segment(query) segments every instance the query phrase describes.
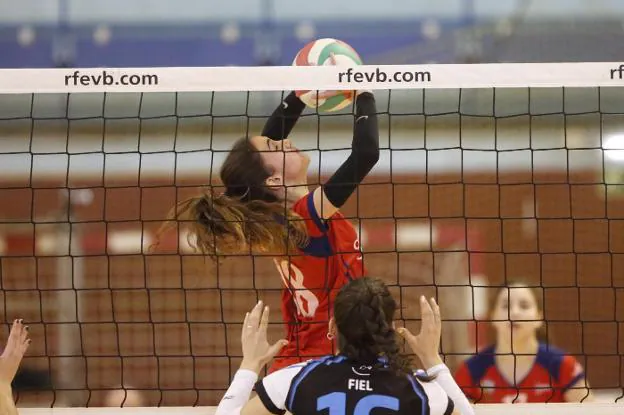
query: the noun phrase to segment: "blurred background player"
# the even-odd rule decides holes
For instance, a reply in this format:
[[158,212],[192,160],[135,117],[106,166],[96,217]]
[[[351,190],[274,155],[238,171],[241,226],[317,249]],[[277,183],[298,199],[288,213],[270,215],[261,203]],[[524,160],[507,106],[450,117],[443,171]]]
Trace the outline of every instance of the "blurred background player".
[[542,296],[538,289],[516,281],[497,291],[490,313],[495,339],[494,344],[482,350],[476,355],[468,359],[460,366],[455,375],[458,384],[472,401],[479,403],[569,402],[591,401],[592,397],[587,385],[583,368],[578,361],[561,350],[548,344],[544,328]]
[[334,316],[329,323],[329,332],[338,342],[339,354],[290,366],[275,372],[256,383],[257,396],[247,402],[253,386],[261,369],[281,347],[283,340],[269,346],[266,337],[269,310],[260,303],[246,316],[242,332],[243,358],[241,366],[218,408],[216,414],[281,414],[287,410],[294,415],[317,413],[326,409],[331,413],[392,413],[409,415],[440,414],[472,414],[473,410],[455,383],[439,355],[441,324],[440,309],[433,298],[430,305],[422,296],[420,302],[422,321],[421,332],[416,337],[406,329],[399,329],[399,333],[404,336],[429,373],[415,376],[410,360],[400,355],[393,323],[397,304],[382,280],[365,277],[350,282],[341,289],[334,302]]
[[202,195],[183,202],[178,207],[178,220],[192,221],[191,232],[201,252],[210,256],[247,253],[272,255],[285,286],[282,297],[282,312],[289,342],[283,353],[284,358],[277,359],[270,370],[275,370],[295,362],[332,353],[332,345],[326,336],[326,322],[330,319],[331,302],[338,289],[350,280],[362,276],[365,272],[356,229],[339,211],[379,159],[379,136],[375,98],[371,92],[358,92],[355,101],[355,122],[351,152],[349,156],[323,186],[310,192],[307,183],[309,158],[292,144],[288,137],[305,107],[304,103],[292,91],[274,111],[266,123],[260,136],[241,138],[234,144],[221,169],[220,176],[226,191],[218,196]]
[[18,413],[13,398],[13,391],[11,385],[24,355],[31,341],[28,337],[28,327],[23,325],[22,320],[14,320],[6,345],[0,358],[0,414],[5,415],[17,415]]

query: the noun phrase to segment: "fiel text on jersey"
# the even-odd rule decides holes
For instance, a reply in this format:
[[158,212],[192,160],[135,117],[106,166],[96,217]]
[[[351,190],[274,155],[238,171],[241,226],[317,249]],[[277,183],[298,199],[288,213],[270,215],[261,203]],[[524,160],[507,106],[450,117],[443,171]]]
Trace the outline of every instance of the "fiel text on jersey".
[[350,390],[363,391],[373,391],[373,390],[370,385],[370,380],[366,379],[355,379],[349,378],[348,381],[348,389]]

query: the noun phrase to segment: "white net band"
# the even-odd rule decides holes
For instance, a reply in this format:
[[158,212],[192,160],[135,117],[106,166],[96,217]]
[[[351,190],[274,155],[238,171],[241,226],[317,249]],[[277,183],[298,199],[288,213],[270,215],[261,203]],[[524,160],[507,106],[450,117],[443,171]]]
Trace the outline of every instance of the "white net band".
[[614,63],[487,64],[477,65],[460,64],[444,65],[399,65],[361,66],[350,69],[330,66],[308,67],[240,67],[188,68],[29,69],[0,69],[0,93],[72,93],[105,92],[204,92],[309,90],[396,89],[490,88],[563,87],[593,87],[624,86],[624,64]]

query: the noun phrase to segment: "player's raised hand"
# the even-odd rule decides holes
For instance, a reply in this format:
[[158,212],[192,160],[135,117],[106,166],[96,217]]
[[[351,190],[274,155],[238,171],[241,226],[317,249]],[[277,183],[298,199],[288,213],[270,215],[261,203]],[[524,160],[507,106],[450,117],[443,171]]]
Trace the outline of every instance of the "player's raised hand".
[[262,301],[259,301],[251,312],[247,313],[243,325],[241,338],[243,353],[243,360],[241,364],[241,369],[246,369],[258,372],[288,343],[283,339],[278,341],[272,345],[268,344],[267,333],[270,312],[268,306],[264,306]]
[[0,356],[0,384],[5,385],[10,385],[15,375],[23,357],[30,343],[30,339],[28,337],[27,327],[24,326],[22,320],[14,320],[7,342],[3,352]]
[[440,340],[441,336],[441,319],[439,306],[433,298],[428,302],[423,295],[420,299],[421,317],[422,319],[420,333],[414,336],[407,328],[400,328],[396,330],[407,342],[414,353],[419,357],[426,369],[428,369],[438,364],[442,363],[439,353]]

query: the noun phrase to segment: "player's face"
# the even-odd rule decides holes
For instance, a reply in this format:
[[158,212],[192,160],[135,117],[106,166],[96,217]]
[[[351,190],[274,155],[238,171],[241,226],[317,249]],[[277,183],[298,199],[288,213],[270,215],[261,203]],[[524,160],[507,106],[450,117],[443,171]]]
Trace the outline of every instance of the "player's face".
[[278,178],[282,182],[275,184],[288,186],[297,185],[305,185],[307,177],[307,171],[309,164],[309,158],[305,153],[301,152],[293,145],[289,139],[278,141],[262,136],[254,136],[250,141],[260,153],[263,161],[268,170],[273,173],[273,177]]
[[529,339],[536,336],[536,332],[542,324],[542,313],[533,292],[529,288],[523,287],[510,287],[512,288],[500,290],[492,315],[493,325],[496,330],[498,337],[505,336],[510,340],[516,341]]

